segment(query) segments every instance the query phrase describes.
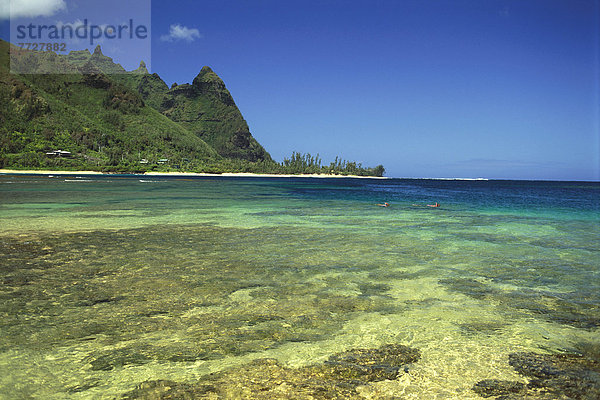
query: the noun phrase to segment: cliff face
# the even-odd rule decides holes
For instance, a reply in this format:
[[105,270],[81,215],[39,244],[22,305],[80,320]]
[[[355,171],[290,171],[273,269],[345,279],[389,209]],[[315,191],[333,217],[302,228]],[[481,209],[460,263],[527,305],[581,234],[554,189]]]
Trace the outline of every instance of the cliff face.
[[248,126],[221,78],[209,68],[204,66],[191,84],[179,85],[168,90],[160,107],[160,111],[172,120],[178,122],[187,129],[197,135],[213,147],[223,157],[252,161],[271,160],[270,156],[265,150],[252,136]]
[[192,85],[196,90],[197,93],[201,95],[213,96],[226,105],[235,106],[233,98],[226,88],[224,83],[218,75],[212,71],[211,67],[204,66],[198,75],[193,79]]
[[136,88],[142,96],[153,107],[172,120],[180,124],[209,144],[223,157],[251,161],[271,160],[270,156],[266,151],[252,136],[248,126],[229,91],[220,77],[205,65],[190,84],[177,85],[169,89],[165,83],[156,75],[143,75],[139,77]]

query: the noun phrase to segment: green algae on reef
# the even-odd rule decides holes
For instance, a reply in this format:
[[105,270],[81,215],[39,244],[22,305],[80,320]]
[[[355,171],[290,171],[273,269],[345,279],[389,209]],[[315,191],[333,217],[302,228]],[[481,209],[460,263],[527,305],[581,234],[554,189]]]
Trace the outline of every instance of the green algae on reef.
[[591,294],[584,291],[554,293],[549,291],[528,289],[514,290],[500,290],[477,280],[466,278],[447,278],[439,281],[450,289],[480,300],[497,301],[507,306],[511,309],[539,315],[551,321],[584,329],[594,329],[600,327],[600,310],[594,303],[585,301]]
[[[194,349],[187,350],[184,360],[218,358],[226,354],[241,354],[275,346],[287,341],[310,341],[317,340],[338,329],[351,313],[367,310],[385,312],[396,308],[392,300],[384,295],[385,287],[366,283],[360,296],[348,296],[342,293],[347,283],[331,280],[318,287],[313,284],[301,283],[303,271],[292,267],[277,276],[273,274],[269,277],[268,270],[279,266],[247,258],[247,231],[206,226],[157,227],[150,228],[27,236],[22,238],[1,238],[0,245],[4,259],[1,311],[4,315],[2,325],[9,333],[0,338],[0,348],[7,348],[31,340],[21,329],[30,329],[37,346],[52,346],[60,336],[75,339],[101,334],[106,342],[130,340],[150,331],[168,329],[178,330],[195,339]],[[95,360],[93,365],[125,365],[130,358],[137,364],[155,356],[125,356],[123,349],[112,363],[107,355],[98,354],[102,362]],[[264,250],[277,244],[277,230],[262,234]],[[152,350],[142,350],[139,354],[152,354]],[[313,272],[321,271],[324,267],[314,267]]]
[[155,381],[143,382],[133,391],[125,395],[124,399],[208,399],[212,398],[233,399],[351,399],[362,398],[356,390],[357,387],[384,380],[394,380],[402,367],[402,373],[409,373],[409,366],[419,360],[420,352],[416,349],[401,345],[390,344],[374,349],[354,349],[331,356],[326,363],[298,368],[289,368],[281,365],[276,359],[260,359],[237,368],[212,375],[195,384],[185,384],[169,381]]
[[484,398],[494,397],[499,400],[549,400],[564,399],[595,400],[600,398],[600,359],[591,357],[587,354],[578,354],[574,353],[558,354],[515,353],[509,355],[509,362],[518,373],[529,378],[529,382],[525,384],[518,382],[505,381],[493,379],[483,380],[475,384],[473,390]]

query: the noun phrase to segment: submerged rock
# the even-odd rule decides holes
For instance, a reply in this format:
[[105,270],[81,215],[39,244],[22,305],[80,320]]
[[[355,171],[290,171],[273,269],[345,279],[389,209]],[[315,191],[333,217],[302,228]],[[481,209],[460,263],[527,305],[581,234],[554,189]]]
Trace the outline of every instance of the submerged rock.
[[525,390],[525,384],[518,382],[508,381],[493,379],[486,379],[488,380],[483,380],[475,384],[473,388],[474,391],[481,396],[487,398],[489,397],[505,395],[517,393],[523,393]]
[[532,353],[517,353],[509,355],[510,363],[519,373],[532,378],[527,386],[532,389],[537,388],[576,399],[600,399],[600,362],[588,358],[578,354],[539,355]]
[[503,322],[493,321],[473,321],[467,323],[459,324],[460,333],[466,336],[484,335],[488,335],[488,336],[501,334],[508,324]]
[[528,384],[490,379],[481,381],[475,384],[473,390],[483,397],[494,397],[505,400],[518,399],[572,399],[591,400],[600,399],[600,361],[580,354],[560,354],[546,355],[531,353],[514,353],[509,356],[509,363],[516,371],[530,379]]
[[406,346],[390,344],[377,349],[356,349],[334,355],[321,367],[324,374],[330,374],[329,379],[337,379],[337,377],[344,377],[367,382],[374,382],[388,379],[391,380],[396,378],[398,371],[400,367],[417,361],[420,357],[419,351]]
[[95,357],[90,357],[89,362],[93,371],[108,371],[117,367],[121,367],[127,365],[141,365],[150,361],[149,357],[145,354],[132,351],[129,349],[121,349]]
[[498,288],[492,285],[468,278],[448,278],[439,280],[440,283],[450,290],[466,295],[475,299],[501,303],[512,312],[522,312],[533,314],[549,321],[584,329],[595,329],[600,326],[600,312],[596,306],[597,298],[592,294],[583,294],[579,292],[560,293],[534,289],[506,290]]
[[209,375],[206,379],[195,384],[188,384],[162,380],[143,382],[134,390],[125,395],[124,399],[207,399],[211,398],[236,399],[344,399],[360,398],[355,388],[374,382],[395,379],[400,368],[420,360],[420,351],[406,346],[390,344],[376,349],[355,349],[333,355],[325,363],[301,368],[287,368],[274,359],[259,359],[243,366]]

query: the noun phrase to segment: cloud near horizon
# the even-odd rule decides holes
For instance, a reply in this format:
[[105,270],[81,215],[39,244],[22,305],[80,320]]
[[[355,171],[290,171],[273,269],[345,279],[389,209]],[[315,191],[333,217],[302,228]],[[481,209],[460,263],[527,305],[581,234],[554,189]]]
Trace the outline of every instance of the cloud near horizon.
[[189,42],[191,42],[202,37],[200,34],[198,29],[185,27],[179,24],[170,25],[169,35],[163,35],[160,37],[161,41],[165,41],[169,42],[183,40]]
[[31,18],[44,16],[45,17],[51,16],[62,10],[66,10],[67,6],[65,0],[0,0],[0,20],[15,18],[27,17]]

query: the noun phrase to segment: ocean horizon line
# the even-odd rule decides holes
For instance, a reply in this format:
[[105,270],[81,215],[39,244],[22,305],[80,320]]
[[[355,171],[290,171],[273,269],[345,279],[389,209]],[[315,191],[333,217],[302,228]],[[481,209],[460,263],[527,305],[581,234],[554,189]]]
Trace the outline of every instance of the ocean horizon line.
[[109,173],[97,171],[87,171],[83,170],[79,171],[53,170],[24,170],[0,169],[0,175],[74,175],[97,176],[143,176],[166,177],[221,177],[290,178],[319,178],[323,179],[330,178],[347,178],[397,180],[427,180],[450,181],[512,181],[535,182],[577,182],[600,183],[600,180],[570,179],[532,178],[494,178],[478,177],[474,178],[468,177],[416,177],[384,176],[380,177],[374,176],[343,175],[325,174],[272,174],[250,173],[212,173],[178,172],[114,173]]

